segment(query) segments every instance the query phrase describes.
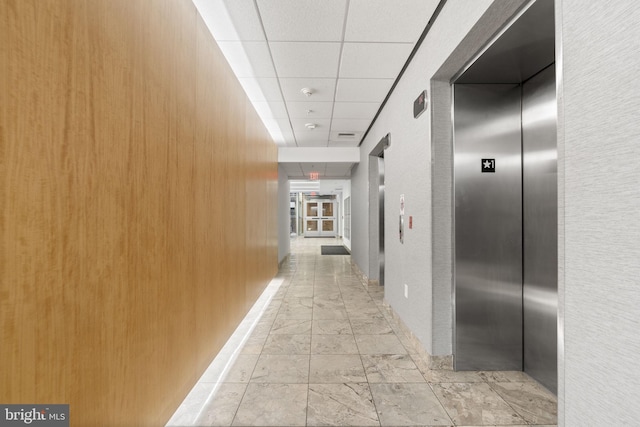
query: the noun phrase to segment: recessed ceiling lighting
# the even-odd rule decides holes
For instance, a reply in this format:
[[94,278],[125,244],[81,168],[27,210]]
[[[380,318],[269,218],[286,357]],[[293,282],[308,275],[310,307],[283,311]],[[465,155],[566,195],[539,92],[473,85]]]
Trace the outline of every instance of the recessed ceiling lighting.
[[301,92],[308,97],[309,97],[315,92],[310,88],[303,88],[302,87]]

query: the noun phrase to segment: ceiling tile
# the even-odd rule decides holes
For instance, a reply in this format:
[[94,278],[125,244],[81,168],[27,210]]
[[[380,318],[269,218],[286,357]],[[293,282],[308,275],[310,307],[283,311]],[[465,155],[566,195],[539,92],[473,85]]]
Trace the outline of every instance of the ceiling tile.
[[273,41],[341,41],[346,11],[346,0],[256,0],[268,40]]
[[288,119],[274,118],[261,118],[267,129],[272,128],[279,128],[283,135],[287,132],[292,133],[292,130],[290,125]]
[[288,176],[301,176],[303,173],[299,163],[281,163],[282,166],[285,170]]
[[304,173],[307,174],[311,172],[320,172],[324,173],[325,168],[325,164],[323,163],[300,163],[300,166]]
[[306,131],[299,131],[295,130],[294,133],[296,140],[297,144],[306,143],[322,143],[325,147],[329,138],[329,132],[324,132],[318,133]]
[[354,163],[327,163],[326,168],[326,173],[329,174],[335,175],[336,174],[341,174],[343,175],[348,174],[353,164]]
[[331,131],[365,131],[369,126],[372,120],[362,119],[333,119],[331,123]]
[[[285,101],[311,101],[315,102],[320,101],[333,101],[335,92],[336,82],[335,78],[328,79],[318,78],[280,78],[280,83]],[[308,97],[301,92],[301,88],[309,88],[313,91],[312,95]]]
[[192,0],[204,20],[215,39],[219,41],[230,40],[265,40],[261,22],[253,0]]
[[249,98],[253,102],[276,101],[283,101],[277,78],[240,78],[239,80]]
[[412,44],[390,43],[345,43],[343,47],[339,78],[396,78],[411,53],[412,48]]
[[378,111],[380,103],[367,103],[345,102],[335,102],[333,113],[333,118],[364,119],[372,119]]
[[289,114],[292,119],[305,119],[311,121],[322,119],[330,119],[332,115],[333,102],[286,102]]
[[241,78],[248,77],[276,77],[276,73],[272,63],[271,56],[267,42],[254,42],[224,41],[218,43],[222,51],[237,77]]
[[282,42],[269,42],[276,70],[279,77],[335,78],[337,76],[340,53],[340,43]]
[[339,79],[337,83],[335,101],[362,102],[381,102],[386,96],[393,83],[394,79]]
[[[354,142],[358,143],[362,137],[365,131],[335,131],[331,130],[329,137],[329,142],[344,143],[346,144]],[[348,134],[353,134],[353,136],[349,136]]]
[[418,39],[429,21],[438,4],[439,0],[350,0],[345,36],[345,41],[392,42],[400,42],[415,43]]
[[[304,118],[295,119],[291,118],[291,124],[296,135],[296,136],[300,133],[306,133],[311,134],[322,135],[324,136],[318,136],[318,139],[325,138],[324,134],[328,140],[328,136],[330,128],[331,119],[316,119],[312,120]],[[316,124],[316,128],[312,130],[307,129],[306,124],[308,123],[312,123]]]
[[269,118],[261,117],[263,123],[273,139],[275,143],[281,145],[283,144],[294,143],[295,146],[295,141],[293,133],[291,127],[287,118],[283,119]]
[[261,102],[254,101],[252,103],[258,113],[260,117],[269,118],[274,118],[279,119],[288,117],[287,110],[285,107],[285,103],[281,101]]

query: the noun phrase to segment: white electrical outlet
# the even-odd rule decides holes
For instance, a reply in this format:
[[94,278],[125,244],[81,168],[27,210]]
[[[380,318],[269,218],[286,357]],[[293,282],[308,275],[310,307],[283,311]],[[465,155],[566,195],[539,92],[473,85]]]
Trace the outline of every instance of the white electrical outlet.
[[404,297],[407,298],[408,298],[408,285],[406,284],[404,284]]

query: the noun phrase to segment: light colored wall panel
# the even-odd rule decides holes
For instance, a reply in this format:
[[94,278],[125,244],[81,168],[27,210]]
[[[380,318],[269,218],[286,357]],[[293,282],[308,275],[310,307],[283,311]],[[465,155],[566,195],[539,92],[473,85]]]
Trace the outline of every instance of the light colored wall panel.
[[280,166],[278,166],[278,261],[280,262],[290,253],[290,236],[291,230],[290,207],[290,196],[288,176],[285,170]]
[[[443,65],[492,4],[490,0],[471,2],[448,0],[423,43],[361,146],[361,159],[358,167],[352,170],[353,206],[354,216],[361,220],[370,216],[368,201],[357,195],[368,194],[369,170],[368,154],[383,136],[390,132],[391,147],[385,151],[385,269],[385,298],[427,350],[434,355],[451,355],[451,293],[450,270],[445,267],[444,276],[449,271],[449,281],[441,280],[435,288],[432,279],[432,133],[431,107],[417,119],[413,119],[412,110],[413,102],[423,90],[431,90],[430,80]],[[377,277],[377,265],[368,259],[369,233],[363,222],[353,227],[352,257],[361,270],[372,277]],[[398,237],[399,200],[402,193],[405,198],[405,239],[402,245]],[[409,285],[409,298],[404,298],[404,284]],[[409,216],[413,216],[413,229],[408,228]],[[448,231],[440,228],[435,231],[445,235]],[[446,91],[440,91],[437,96],[449,96]],[[437,111],[442,115],[450,115],[450,111]],[[480,47],[481,40],[476,40],[476,50]]]
[[640,7],[632,0],[605,3],[562,0],[558,6],[557,30],[562,34],[562,89],[559,102],[562,112],[559,133],[561,175],[564,179],[563,195],[564,214],[560,218],[561,242],[564,249],[564,263],[560,269],[560,290],[563,295],[565,356],[560,385],[560,425],[636,425],[640,416],[640,372],[638,368],[640,309],[640,247],[638,240],[640,233],[640,149],[638,143],[640,136],[637,112],[640,107],[640,84],[636,75],[640,62]]
[[[72,425],[163,425],[273,275],[277,267],[276,216],[277,179],[276,150],[190,1],[157,0],[151,8],[146,2],[125,0],[95,1],[16,0],[0,3],[1,84],[0,116],[0,401],[4,403],[70,403]],[[262,202],[260,209],[249,208],[254,199]]]

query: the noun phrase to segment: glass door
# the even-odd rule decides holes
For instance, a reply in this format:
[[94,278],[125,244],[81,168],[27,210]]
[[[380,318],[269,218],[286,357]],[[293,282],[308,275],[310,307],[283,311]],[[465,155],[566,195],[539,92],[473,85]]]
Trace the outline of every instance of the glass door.
[[312,237],[315,236],[320,236],[320,218],[318,210],[319,208],[319,202],[315,201],[306,201],[305,205],[304,231],[304,235]]
[[335,201],[315,200],[305,200],[304,235],[307,237],[332,237],[336,236],[336,226],[335,205]]
[[336,219],[334,211],[334,201],[325,202],[327,201],[321,203],[321,219],[320,217],[321,225],[321,232],[320,234],[327,237],[336,235],[336,226],[335,228]]

